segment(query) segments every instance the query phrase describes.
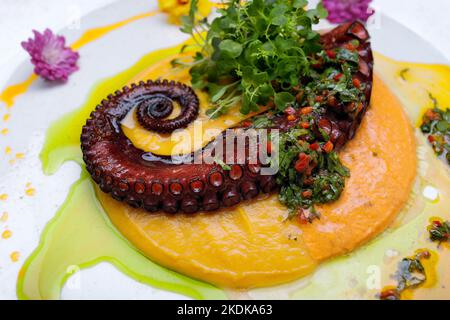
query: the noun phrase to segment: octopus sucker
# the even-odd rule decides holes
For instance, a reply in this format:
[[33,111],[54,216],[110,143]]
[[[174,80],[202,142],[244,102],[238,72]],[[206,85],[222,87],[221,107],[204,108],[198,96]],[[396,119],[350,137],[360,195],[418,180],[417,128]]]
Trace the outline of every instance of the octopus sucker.
[[[115,199],[136,208],[142,208],[150,212],[161,210],[168,213],[182,212],[191,214],[200,211],[215,211],[223,207],[232,207],[244,201],[254,198],[260,193],[270,193],[277,189],[275,175],[264,175],[261,170],[262,163],[250,163],[248,156],[242,164],[233,164],[228,170],[216,163],[176,163],[172,158],[146,152],[134,146],[122,131],[120,124],[127,114],[135,108],[138,121],[146,130],[164,133],[170,133],[177,129],[184,128],[197,118],[199,111],[199,100],[194,90],[185,84],[166,80],[148,81],[124,87],[104,99],[91,114],[82,130],[81,139],[81,147],[87,170],[103,192],[108,193]],[[361,83],[365,99],[359,103],[330,102],[326,113],[316,120],[316,129],[326,132],[337,148],[342,147],[348,140],[352,139],[369,105],[372,87],[373,61],[368,32],[360,22],[344,24],[321,36],[322,45],[326,49],[342,48],[357,39],[359,60],[358,71],[351,76]],[[273,121],[273,128],[285,130],[294,123],[287,123],[284,117],[275,115]],[[167,117],[173,112],[174,102],[180,106],[180,114],[173,118]],[[198,151],[186,156],[193,159],[198,156]],[[200,152],[217,142],[213,141]],[[246,130],[244,126],[234,128]],[[245,143],[246,152],[249,146]]]

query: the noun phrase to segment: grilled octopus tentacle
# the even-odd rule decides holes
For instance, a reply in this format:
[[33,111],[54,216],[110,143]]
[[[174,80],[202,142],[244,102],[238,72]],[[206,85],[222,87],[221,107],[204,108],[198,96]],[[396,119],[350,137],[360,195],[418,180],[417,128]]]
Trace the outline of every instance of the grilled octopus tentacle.
[[[198,98],[192,89],[183,84],[165,81],[142,82],[124,88],[107,97],[92,113],[82,130],[81,139],[81,146],[86,167],[93,179],[103,191],[120,201],[124,201],[131,206],[153,212],[159,210],[171,213],[180,212],[193,213],[201,210],[212,211],[237,204],[241,201],[256,197],[261,192],[269,193],[277,187],[274,176],[261,174],[261,165],[246,162],[242,165],[235,164],[227,171],[217,164],[196,164],[196,162],[177,164],[170,158],[147,153],[135,147],[122,131],[120,123],[132,108],[136,107],[138,120],[148,131],[169,132],[186,126],[197,117],[199,105]],[[334,104],[329,106],[327,113],[316,121],[317,127],[327,132],[338,149],[353,137],[369,104],[371,95],[373,59],[367,31],[361,23],[355,22],[342,25],[322,36],[321,40],[325,49],[341,47],[355,39],[359,41],[358,51],[360,58],[359,70],[353,76],[361,81],[366,99],[357,105]],[[161,120],[171,114],[174,101],[180,105],[180,115],[173,119]],[[195,158],[201,156],[201,151],[185,156]],[[279,125],[281,130],[284,124],[280,120]]]
[[362,23],[358,22],[344,23],[320,37],[323,45],[324,49],[330,49],[344,47],[347,45],[353,45],[352,40],[358,40],[359,46],[355,49],[358,51],[359,59],[358,71],[352,77],[358,80],[364,87],[365,100],[357,104],[353,103],[343,104],[330,104],[326,114],[323,118],[318,121],[318,126],[327,133],[337,149],[341,148],[347,141],[353,138],[360,123],[370,103],[373,79],[373,57],[370,42],[370,37],[368,32]]
[[[145,89],[138,97],[133,97],[132,103],[137,103],[137,118],[140,124],[145,128],[150,131],[169,133],[177,129],[186,127],[190,123],[197,117],[199,108],[199,102],[197,97],[192,89],[179,83],[169,82],[154,82],[144,85]],[[176,102],[180,105],[181,109],[180,115],[173,119],[162,119],[169,116],[172,112],[174,108],[173,103]]]

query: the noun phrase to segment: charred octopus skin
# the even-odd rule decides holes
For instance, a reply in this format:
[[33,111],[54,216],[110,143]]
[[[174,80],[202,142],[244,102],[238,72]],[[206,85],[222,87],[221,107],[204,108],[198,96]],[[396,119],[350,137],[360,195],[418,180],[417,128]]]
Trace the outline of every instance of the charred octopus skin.
[[358,103],[353,102],[346,104],[338,103],[335,105],[330,105],[325,116],[318,121],[318,126],[330,136],[330,140],[334,143],[337,149],[341,148],[347,141],[353,138],[370,103],[373,81],[373,56],[370,43],[370,37],[368,32],[362,23],[358,22],[344,23],[329,32],[322,35],[321,40],[324,49],[328,50],[342,47],[353,46],[352,41],[358,39],[358,45],[357,50],[359,57],[358,71],[352,75],[354,83],[359,83],[363,89],[365,100]]
[[[143,127],[150,131],[166,133],[185,127],[197,117],[199,109],[199,101],[194,91],[189,87],[183,84],[164,80],[143,82],[126,87],[108,96],[92,113],[82,130],[81,145],[86,168],[103,192],[108,193],[114,198],[136,208],[142,208],[150,212],[161,210],[168,213],[210,211],[235,205],[242,201],[256,197],[260,192],[269,193],[277,188],[275,176],[261,174],[261,166],[248,163],[231,165],[230,170],[224,170],[219,164],[174,163],[172,158],[148,153],[135,147],[122,131],[120,123],[132,109],[136,108],[137,119]],[[368,33],[361,23],[355,22],[342,25],[322,36],[321,40],[325,50],[342,47],[356,39],[359,44],[357,49],[360,59],[358,71],[352,76],[364,85],[365,100],[356,105],[337,104],[329,108],[326,114],[316,121],[318,127],[328,133],[336,148],[342,147],[355,133],[369,104],[372,86],[373,60]],[[181,110],[179,116],[172,119],[166,119],[173,111],[174,103],[178,103]],[[282,130],[285,128],[284,116],[273,122]],[[186,157],[197,157],[200,153],[196,152]]]

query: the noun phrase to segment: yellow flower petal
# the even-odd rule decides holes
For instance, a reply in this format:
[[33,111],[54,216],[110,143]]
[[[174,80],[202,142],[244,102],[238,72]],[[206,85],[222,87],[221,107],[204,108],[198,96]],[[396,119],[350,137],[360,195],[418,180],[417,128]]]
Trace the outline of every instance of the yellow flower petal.
[[[180,25],[181,23],[181,17],[189,15],[190,6],[191,0],[158,0],[158,4],[161,11],[167,14],[169,23]],[[209,0],[199,0],[198,7],[198,20],[202,19],[208,16],[211,12],[213,5]]]

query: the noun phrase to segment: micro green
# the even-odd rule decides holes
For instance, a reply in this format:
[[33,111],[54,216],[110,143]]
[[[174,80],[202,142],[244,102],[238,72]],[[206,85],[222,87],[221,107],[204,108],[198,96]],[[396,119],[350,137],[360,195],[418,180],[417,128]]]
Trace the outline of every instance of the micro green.
[[210,23],[206,20],[195,21],[197,1],[192,1],[190,15],[183,18],[182,31],[191,35],[198,41],[201,49],[197,55],[191,69],[192,83],[194,88],[208,90],[212,96],[213,108],[207,112],[212,117],[217,117],[227,112],[229,108],[239,101],[241,102],[241,111],[244,115],[257,110],[273,99],[278,110],[282,110],[295,100],[290,90],[299,84],[300,77],[309,77],[311,73],[311,57],[320,51],[319,34],[311,27],[328,14],[320,3],[316,8],[308,10],[304,9],[308,2],[304,0],[260,0],[246,1],[232,0],[225,3],[227,8],[219,10],[219,16]]

